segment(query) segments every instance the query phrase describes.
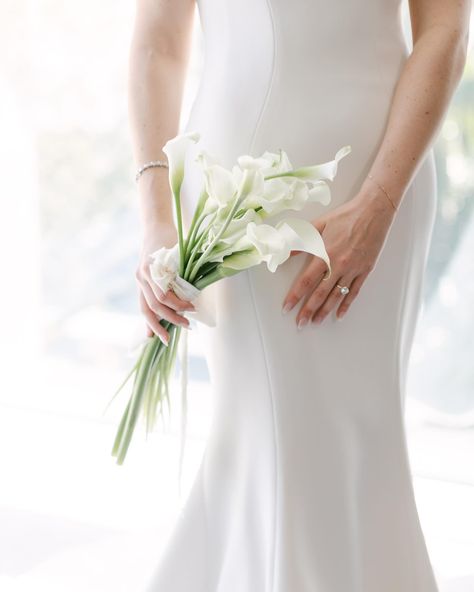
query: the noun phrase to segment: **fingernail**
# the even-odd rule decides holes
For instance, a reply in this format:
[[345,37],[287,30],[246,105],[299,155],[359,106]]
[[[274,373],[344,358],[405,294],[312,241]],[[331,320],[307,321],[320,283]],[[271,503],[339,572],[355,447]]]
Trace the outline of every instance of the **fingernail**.
[[287,314],[292,308],[292,304],[290,303],[286,303],[284,307],[282,309],[282,314]]
[[345,315],[339,315],[341,316],[336,316],[336,319],[339,321],[343,320],[343,316]]
[[308,318],[307,317],[303,317],[298,323],[297,327],[300,331],[308,322]]
[[318,317],[315,317],[313,322],[317,324],[320,324],[321,323],[322,319]]
[[167,347],[168,347],[168,343],[159,333],[158,335],[162,343]]

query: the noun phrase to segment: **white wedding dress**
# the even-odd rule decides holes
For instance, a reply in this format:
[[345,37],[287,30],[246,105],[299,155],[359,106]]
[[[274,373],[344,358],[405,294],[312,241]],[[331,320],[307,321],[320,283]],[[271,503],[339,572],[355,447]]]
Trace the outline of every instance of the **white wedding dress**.
[[[342,322],[335,319],[334,311],[320,324],[297,330],[295,318],[299,305],[287,315],[281,315],[282,302],[292,282],[308,260],[304,253],[290,258],[272,274],[264,263],[207,288],[216,305],[217,327],[198,326],[212,379],[213,416],[207,445],[195,479],[170,538],[149,581],[146,592],[435,592],[437,587],[417,514],[407,452],[403,415],[407,363],[421,304],[423,278],[436,208],[434,156],[430,150],[403,199],[377,264]],[[188,217],[203,181],[193,159],[199,149],[206,149],[230,167],[239,155],[284,149],[295,167],[331,160],[339,148],[349,143],[353,151],[340,162],[329,207],[314,203],[291,215],[313,219],[353,197],[367,174],[383,134],[396,82],[408,53],[402,33],[399,0],[199,0],[198,7],[205,44],[205,61],[201,80],[185,130],[201,132],[201,141],[188,154],[183,199]]]

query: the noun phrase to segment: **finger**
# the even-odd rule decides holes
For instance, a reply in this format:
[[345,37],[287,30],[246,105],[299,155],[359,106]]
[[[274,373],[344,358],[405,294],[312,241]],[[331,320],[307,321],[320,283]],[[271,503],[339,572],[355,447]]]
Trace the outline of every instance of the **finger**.
[[189,327],[189,320],[185,317],[179,314],[173,309],[158,301],[148,282],[144,282],[139,284],[149,308],[160,318],[163,318],[175,324],[186,327]]
[[325,274],[327,267],[323,260],[316,256],[311,256],[311,261],[305,268],[302,273],[297,276],[290,288],[286,296],[282,305],[282,312],[285,313],[292,309],[299,301],[304,296],[312,292],[314,288]]
[[342,294],[338,286],[345,286],[349,288],[349,295],[352,290],[352,285],[354,278],[353,276],[342,276],[337,281],[325,300],[315,311],[312,317],[312,322],[318,324],[322,322],[326,317],[347,295]]
[[338,308],[336,312],[336,316],[339,320],[345,315],[351,304],[359,293],[362,286],[364,282],[367,277],[369,272],[359,275],[353,282],[350,287],[350,292],[343,299]]
[[182,300],[169,288],[165,293],[161,289],[152,279],[147,277],[146,280],[156,299],[160,302],[168,307],[178,311],[191,310],[195,310],[194,305],[190,301]]
[[[314,314],[325,301],[333,289],[336,283],[332,278],[340,277],[340,272],[333,270],[330,281],[319,281],[307,298],[296,317],[296,322],[299,328],[307,324],[312,318]],[[320,280],[322,280],[324,276],[320,275]]]
[[140,308],[145,317],[145,319],[149,327],[152,329],[153,333],[157,335],[164,344],[164,345],[168,346],[169,340],[169,334],[168,332],[159,321],[159,320],[155,313],[150,309],[144,296],[142,291],[139,295]]

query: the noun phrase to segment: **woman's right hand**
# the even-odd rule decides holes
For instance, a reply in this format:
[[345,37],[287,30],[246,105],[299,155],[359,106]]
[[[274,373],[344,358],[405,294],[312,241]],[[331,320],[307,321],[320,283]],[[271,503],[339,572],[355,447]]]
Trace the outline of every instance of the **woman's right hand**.
[[153,232],[147,232],[144,237],[138,266],[135,275],[139,289],[139,298],[140,308],[145,318],[147,329],[147,336],[157,335],[166,346],[169,341],[169,333],[160,322],[161,318],[178,325],[189,328],[189,320],[179,313],[186,310],[194,310],[194,306],[191,302],[180,299],[171,289],[164,293],[152,279],[149,268],[150,260],[149,255],[161,247],[171,247],[177,243],[177,233],[173,223],[153,227]]

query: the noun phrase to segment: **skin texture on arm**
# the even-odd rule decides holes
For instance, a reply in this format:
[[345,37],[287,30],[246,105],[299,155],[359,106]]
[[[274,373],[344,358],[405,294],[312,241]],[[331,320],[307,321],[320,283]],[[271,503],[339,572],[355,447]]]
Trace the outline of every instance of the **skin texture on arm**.
[[[136,168],[152,160],[168,160],[162,149],[166,142],[178,133],[182,99],[190,51],[195,10],[195,0],[137,0],[134,26],[129,55],[128,98],[130,131]],[[140,307],[146,321],[148,337],[156,333],[166,345],[170,335],[158,321],[162,318],[188,328],[190,322],[177,311],[193,310],[193,304],[179,299],[171,290],[164,294],[150,277],[148,255],[162,246],[170,247],[176,243],[177,237],[173,219],[171,191],[168,180],[168,168],[154,167],[146,170],[138,180],[138,193],[143,232],[142,249],[136,275],[139,291]]]
[[[327,269],[322,260],[312,255],[309,263],[293,283],[282,304],[282,309],[285,313],[303,300],[295,320],[300,328],[311,321],[320,322],[336,307],[336,318],[342,318],[359,292],[367,276],[374,268],[395,216],[396,212],[380,185],[388,192],[395,206],[399,205],[425,154],[431,146],[446,112],[451,98],[460,80],[466,61],[469,19],[471,10],[471,0],[409,0],[413,39],[413,49],[404,66],[396,87],[384,136],[369,173],[374,179],[366,178],[356,196],[327,214],[312,221],[322,236],[332,263],[332,275],[327,281],[321,281]],[[349,295],[342,296],[335,284],[350,287]]]

